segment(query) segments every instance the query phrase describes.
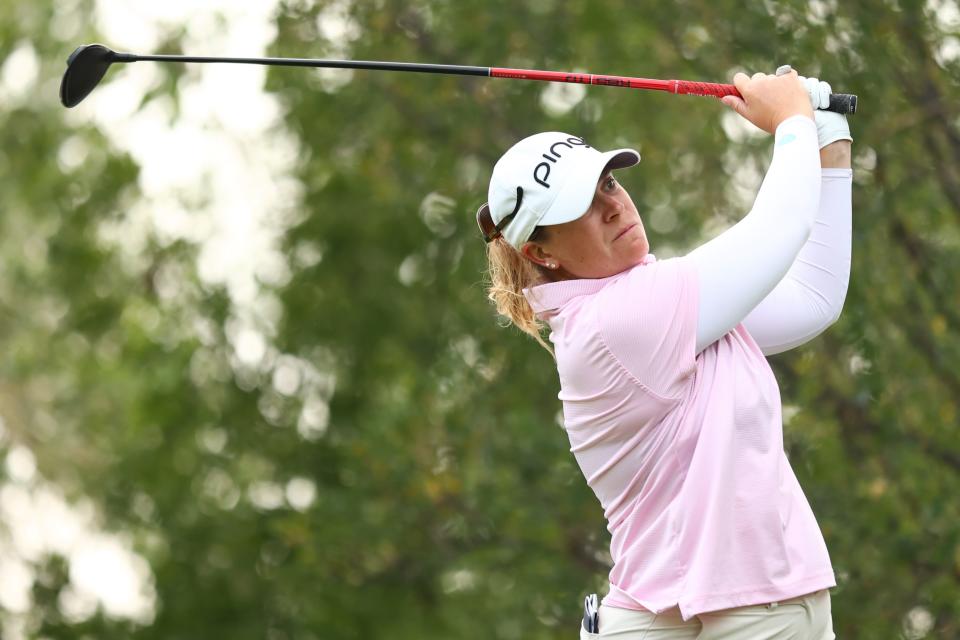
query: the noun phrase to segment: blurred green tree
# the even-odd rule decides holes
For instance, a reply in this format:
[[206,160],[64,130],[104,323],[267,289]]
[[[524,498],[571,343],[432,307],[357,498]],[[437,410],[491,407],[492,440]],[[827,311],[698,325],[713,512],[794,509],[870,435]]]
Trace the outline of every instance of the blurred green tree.
[[[102,230],[125,219],[139,192],[137,163],[110,146],[102,130],[70,123],[52,95],[66,55],[76,45],[49,29],[56,3],[42,0],[0,7],[0,60],[27,41],[38,58],[41,99],[0,102],[0,335],[6,348],[0,363],[0,407],[7,451],[17,445],[33,451],[39,472],[73,501],[91,499],[104,528],[125,534],[149,562],[156,599],[153,618],[137,623],[98,611],[83,621],[64,615],[62,593],[71,580],[63,557],[38,562],[29,615],[0,612],[0,621],[23,623],[28,638],[574,638],[583,593],[603,590],[609,561],[603,516],[566,447],[552,361],[535,343],[499,326],[482,292],[484,252],[472,218],[496,157],[518,138],[539,130],[568,130],[603,148],[626,144],[642,149],[643,164],[621,175],[651,229],[653,248],[660,257],[681,253],[744,214],[770,154],[769,139],[744,134],[721,105],[709,99],[509,81],[365,72],[346,76],[273,70],[267,80],[304,152],[295,171],[303,186],[302,218],[283,239],[292,277],[270,288],[281,310],[275,327],[259,327],[270,346],[256,362],[236,357],[235,310],[227,290],[199,278],[195,244],[152,240],[132,262]],[[584,70],[615,74],[727,81],[736,70],[771,70],[783,62],[861,97],[861,112],[850,121],[855,141],[854,268],[844,316],[826,335],[773,361],[789,411],[784,435],[792,462],[824,532],[840,583],[833,596],[838,637],[960,636],[960,453],[956,438],[960,308],[953,278],[960,265],[960,53],[956,2],[704,2],[647,3],[534,0],[515,2],[380,0],[373,2],[281,2],[270,54]],[[63,159],[66,140],[85,149],[80,164]],[[180,69],[170,68],[162,91],[174,91]],[[97,40],[93,18],[81,28],[88,41]],[[177,280],[176,296],[163,295],[163,280]],[[340,29],[322,28],[335,15]]]

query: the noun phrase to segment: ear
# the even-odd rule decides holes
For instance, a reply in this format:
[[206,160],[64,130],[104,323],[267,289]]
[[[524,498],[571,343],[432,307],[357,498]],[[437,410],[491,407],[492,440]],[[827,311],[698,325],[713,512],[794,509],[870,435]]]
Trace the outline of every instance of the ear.
[[528,241],[522,246],[521,251],[522,255],[532,262],[542,267],[554,269],[558,266],[558,261],[538,243]]

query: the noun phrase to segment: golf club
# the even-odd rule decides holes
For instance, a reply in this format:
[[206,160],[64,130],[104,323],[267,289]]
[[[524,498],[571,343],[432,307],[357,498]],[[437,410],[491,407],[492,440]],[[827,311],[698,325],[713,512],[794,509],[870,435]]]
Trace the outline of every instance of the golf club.
[[[142,55],[116,52],[101,44],[90,44],[78,47],[67,59],[67,67],[60,86],[60,99],[65,107],[72,108],[81,102],[101,81],[111,64],[144,61],[249,64],[277,66],[358,69],[464,75],[612,86],[663,91],[671,93],[720,97],[727,95],[741,96],[734,85],[678,80],[665,80],[571,72],[565,72],[470,66],[397,62],[280,58],[252,58],[204,57],[177,55]],[[857,95],[831,93],[828,110],[845,114],[854,114],[857,108]]]

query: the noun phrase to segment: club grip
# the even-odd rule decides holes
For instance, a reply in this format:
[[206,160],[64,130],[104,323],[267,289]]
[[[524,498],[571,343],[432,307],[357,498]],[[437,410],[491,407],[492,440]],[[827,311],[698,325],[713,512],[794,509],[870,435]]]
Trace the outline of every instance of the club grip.
[[843,114],[854,114],[857,110],[857,95],[852,94],[832,93],[829,98],[829,105],[825,110]]

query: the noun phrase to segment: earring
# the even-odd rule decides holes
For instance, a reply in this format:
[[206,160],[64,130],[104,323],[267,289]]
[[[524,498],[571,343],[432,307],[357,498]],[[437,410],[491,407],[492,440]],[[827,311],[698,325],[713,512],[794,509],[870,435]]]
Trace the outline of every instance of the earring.
[[547,267],[551,269],[555,269],[557,266],[556,264],[551,262],[547,264]]

